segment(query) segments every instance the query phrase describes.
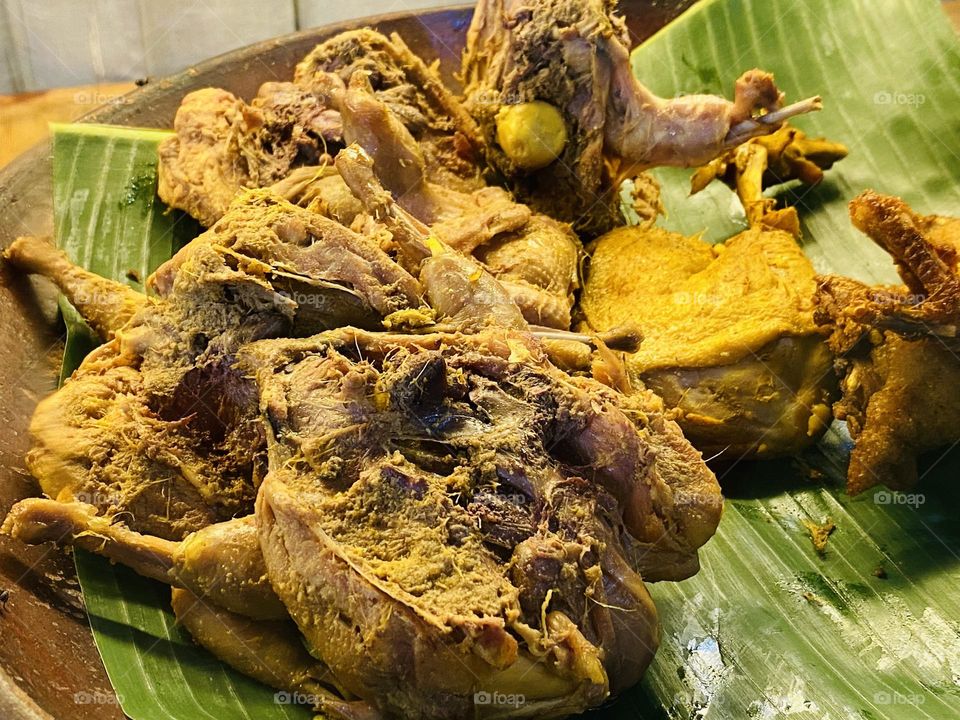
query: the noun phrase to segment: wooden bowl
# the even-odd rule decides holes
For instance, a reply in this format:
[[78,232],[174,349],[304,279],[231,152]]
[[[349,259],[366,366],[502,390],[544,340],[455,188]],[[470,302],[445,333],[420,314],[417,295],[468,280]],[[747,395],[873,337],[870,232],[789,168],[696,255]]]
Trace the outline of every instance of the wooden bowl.
[[[29,546],[0,536],[0,590],[7,590],[7,600],[0,610],[0,718],[55,718],[59,720],[123,718],[117,703],[77,704],[75,694],[112,699],[114,694],[93,641],[71,557],[57,546]],[[378,16],[303,31],[227,53],[166,79],[153,81],[118,100],[85,116],[82,121],[146,127],[170,128],[183,95],[206,86],[222,87],[249,101],[264,81],[292,78],[294,65],[318,43],[343,30],[369,25],[386,33],[397,32],[428,62],[438,58],[444,79],[453,86],[471,14],[469,6],[429,11]],[[24,468],[23,457],[29,446],[28,423],[38,400],[54,390],[62,347],[62,327],[56,313],[56,294],[50,283],[18,276],[0,265],[0,425],[0,518],[18,499],[39,494],[39,486]],[[17,235],[53,235],[50,142],[46,142],[25,153],[0,172],[0,246],[6,248]],[[635,42],[643,40],[695,2],[691,0],[634,0],[621,3]]]

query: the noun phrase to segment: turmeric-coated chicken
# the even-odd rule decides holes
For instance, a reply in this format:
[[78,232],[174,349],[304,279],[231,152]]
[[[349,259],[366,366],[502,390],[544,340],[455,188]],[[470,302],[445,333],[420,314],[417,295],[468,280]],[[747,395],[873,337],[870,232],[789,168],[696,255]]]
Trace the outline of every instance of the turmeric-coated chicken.
[[92,352],[59,390],[39,403],[30,427],[33,444],[26,461],[47,496],[83,499],[107,513],[124,512],[132,528],[170,539],[252,510],[255,488],[265,468],[263,431],[257,419],[257,389],[234,365],[234,354],[243,343],[266,337],[306,334],[347,324],[376,328],[383,317],[396,311],[420,309],[422,286],[371,241],[328,219],[293,206],[268,191],[253,191],[239,198],[215,226],[188,244],[150,279],[158,294],[150,297],[72,265],[64,254],[43,240],[19,238],[5,253],[6,260],[26,272],[41,274],[53,280],[107,342]]
[[852,223],[891,255],[904,284],[900,286],[869,286],[849,278],[830,276],[820,278],[817,319],[833,332],[829,340],[843,374],[841,399],[834,408],[838,419],[845,419],[855,444],[848,471],[848,491],[857,493],[879,484],[900,490],[912,487],[918,481],[917,458],[921,453],[952,444],[960,438],[960,407],[955,390],[960,382],[960,343],[956,340],[960,323],[960,219],[934,215],[920,216],[901,199],[867,191],[849,203]]
[[588,247],[591,256],[580,307],[586,329],[603,330],[632,319],[645,338],[637,352],[625,358],[633,384],[648,387],[660,395],[668,407],[674,408],[686,436],[705,454],[727,453],[732,460],[748,454],[764,457],[792,454],[817,440],[829,424],[835,382],[831,354],[813,320],[814,270],[793,237],[784,231],[755,227],[717,246],[657,228],[625,227],[603,236]]
[[[86,505],[30,498],[15,506],[2,530],[28,543],[52,540],[84,547],[175,586],[174,607],[199,642],[242,671],[285,689],[316,688],[318,709],[336,718],[455,718],[487,715],[478,692],[525,696],[510,716],[552,718],[583,711],[639,681],[659,642],[659,622],[643,579],[679,579],[697,571],[697,550],[714,533],[723,504],[715,478],[650,392],[624,396],[590,379],[572,377],[552,366],[533,335],[493,326],[475,334],[397,335],[346,328],[307,338],[250,343],[240,352],[240,363],[257,381],[269,446],[269,470],[259,490],[255,517],[212,525],[176,543],[131,532]],[[291,634],[287,612],[301,632],[303,646]]]
[[655,166],[699,166],[753,137],[772,132],[788,117],[820,108],[819,97],[782,108],[783,97],[769,73],[750,69],[736,82],[734,102],[715,96],[692,95],[670,99],[656,97],[633,76],[629,60],[629,39],[624,21],[614,14],[615,0],[481,0],[474,14],[463,59],[464,103],[482,129],[489,163],[521,200],[593,237],[620,224],[618,189],[621,181]]

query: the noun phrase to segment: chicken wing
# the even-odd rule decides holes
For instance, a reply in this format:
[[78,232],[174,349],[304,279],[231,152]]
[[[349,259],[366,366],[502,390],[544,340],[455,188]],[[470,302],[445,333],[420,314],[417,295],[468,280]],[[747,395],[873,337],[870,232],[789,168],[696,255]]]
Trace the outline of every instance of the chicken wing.
[[[520,199],[556,218],[570,222],[593,238],[621,223],[617,191],[621,181],[653,166],[699,166],[750,138],[776,130],[788,116],[820,108],[818,97],[783,109],[782,96],[769,74],[751,69],[736,82],[734,102],[711,96],[688,96],[672,99],[658,98],[635,79],[630,68],[626,26],[614,13],[614,0],[484,0],[478,4],[469,30],[462,68],[465,103],[482,129],[489,163],[504,177]],[[537,150],[531,163],[530,146]]]
[[868,286],[852,279],[833,276],[820,277],[817,319],[832,331],[830,342],[844,376],[842,383],[843,398],[834,407],[838,419],[845,419],[855,443],[848,472],[848,490],[855,494],[879,484],[900,490],[912,487],[917,481],[917,455],[960,440],[960,406],[950,389],[960,380],[957,336],[960,314],[960,219],[938,216],[920,216],[900,199],[867,191],[850,202],[851,221],[892,256],[904,286]]

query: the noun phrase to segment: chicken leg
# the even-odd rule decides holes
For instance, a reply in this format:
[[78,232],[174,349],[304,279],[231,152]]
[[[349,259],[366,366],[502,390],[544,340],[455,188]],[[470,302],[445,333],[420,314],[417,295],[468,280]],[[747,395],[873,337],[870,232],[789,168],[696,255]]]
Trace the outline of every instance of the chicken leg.
[[[734,102],[703,95],[666,99],[655,96],[631,74],[626,26],[614,13],[614,0],[482,0],[473,15],[462,64],[465,104],[482,129],[488,148],[488,160],[507,180],[517,196],[537,210],[570,222],[594,237],[621,223],[617,190],[621,181],[653,166],[699,166],[748,139],[774,131],[789,117],[820,108],[818,97],[782,108],[782,96],[769,74],[752,69],[736,82]],[[531,168],[511,148],[524,148],[544,142],[554,150],[554,156]],[[535,114],[536,122],[511,123],[511,116],[526,112]],[[548,127],[562,128],[561,141],[543,135]]]
[[95,507],[80,502],[60,502],[48,499],[29,498],[16,503],[1,526],[3,533],[29,544],[51,542],[79,547],[129,567],[143,576],[184,589],[231,612],[253,619],[283,619],[288,617],[286,610],[269,585],[252,516],[211,525],[188,535],[180,543],[135,532],[113,519],[98,515]]
[[20,236],[3,253],[4,259],[25,273],[42,275],[55,281],[60,290],[88,323],[104,339],[109,339],[148,303],[147,297],[124,284],[107,279],[73,264],[64,253],[48,242],[38,238]]

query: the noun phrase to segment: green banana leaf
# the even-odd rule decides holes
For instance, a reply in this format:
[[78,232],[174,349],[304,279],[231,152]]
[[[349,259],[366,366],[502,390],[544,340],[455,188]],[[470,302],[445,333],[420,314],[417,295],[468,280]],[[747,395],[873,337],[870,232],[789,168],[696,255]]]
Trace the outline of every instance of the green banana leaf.
[[[311,717],[304,708],[276,700],[273,691],[225,666],[192,642],[187,633],[176,625],[169,606],[170,588],[143,578],[128,569],[79,550],[75,554],[76,567],[96,643],[124,713],[136,720],[162,718],[222,720],[226,718],[273,718],[294,720]],[[194,220],[179,212],[169,212],[156,197],[157,171],[157,144],[171,133],[92,125],[53,125],[54,210],[56,242],[76,262],[105,277],[127,283],[142,292],[147,275],[201,230]],[[61,301],[67,333],[62,376],[67,377],[99,341],[68,302]]]
[[[702,571],[690,580],[651,588],[663,621],[663,645],[643,684],[642,700],[658,706],[670,718],[960,718],[960,533],[957,475],[960,453],[936,453],[927,459],[922,485],[912,495],[892,494],[881,488],[852,499],[842,492],[849,439],[837,424],[820,447],[794,463],[737,464],[719,474],[728,500],[719,532],[702,553]],[[850,225],[846,203],[865,188],[902,196],[921,213],[960,213],[960,122],[960,45],[937,0],[706,0],[644,43],[632,53],[633,72],[655,92],[667,96],[705,92],[730,96],[739,73],[756,66],[773,72],[789,101],[822,94],[825,110],[794,122],[807,133],[846,143],[851,151],[816,188],[789,187],[780,196],[800,210],[804,250],[819,272],[837,272],[875,283],[897,280],[891,259]],[[671,229],[720,241],[746,227],[736,196],[720,182],[689,198],[690,170],[658,170]],[[829,517],[837,525],[822,556],[815,551],[803,522],[822,523]]]
[[[817,449],[793,461],[735,464],[721,473],[728,501],[718,535],[703,549],[701,573],[688,581],[651,586],[664,625],[661,650],[642,684],[608,706],[589,713],[590,718],[764,720],[783,717],[882,720],[960,718],[960,529],[955,508],[960,507],[960,452],[928,457],[923,485],[911,496],[879,490],[853,499],[841,492],[850,438],[836,425]],[[837,271],[869,281],[895,278],[889,258],[853,230],[846,218],[846,202],[866,186],[901,195],[922,212],[957,212],[960,128],[951,116],[960,103],[958,42],[934,0],[706,0],[642,45],[632,56],[640,80],[662,95],[711,91],[729,96],[739,72],[755,66],[773,70],[790,100],[821,93],[826,111],[795,123],[805,130],[847,143],[852,152],[817,189],[787,188],[783,196],[801,209],[805,250],[820,271]],[[135,720],[305,717],[307,711],[223,666],[193,644],[173,622],[165,587],[78,551],[77,564],[95,638],[124,711]],[[54,174],[57,237],[75,260],[108,277],[142,279],[196,229],[179,214],[164,212],[155,197],[155,146],[163,134],[101,127],[55,127]],[[720,240],[746,225],[734,195],[719,183],[688,199],[690,171],[659,171],[671,228]],[[68,339],[64,371],[70,372],[92,345],[92,335],[67,307]],[[803,521],[822,523],[829,517],[837,525],[823,554],[814,549]]]

